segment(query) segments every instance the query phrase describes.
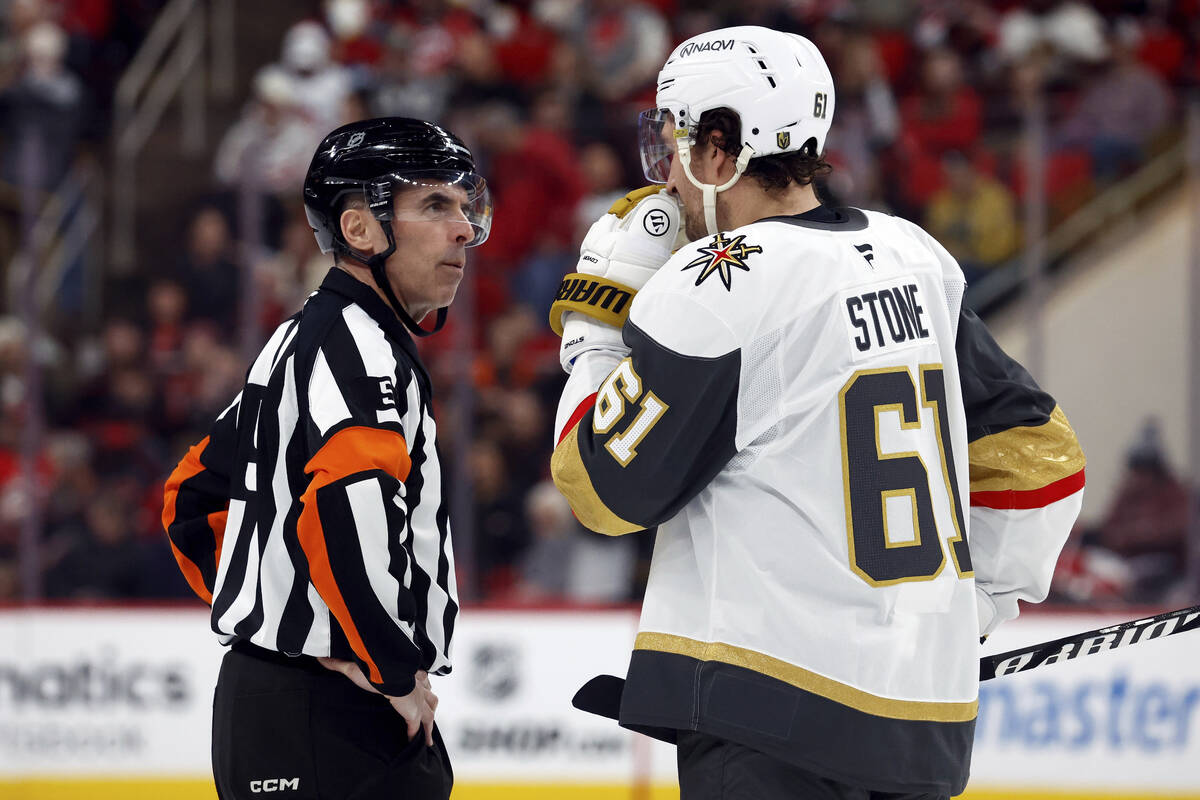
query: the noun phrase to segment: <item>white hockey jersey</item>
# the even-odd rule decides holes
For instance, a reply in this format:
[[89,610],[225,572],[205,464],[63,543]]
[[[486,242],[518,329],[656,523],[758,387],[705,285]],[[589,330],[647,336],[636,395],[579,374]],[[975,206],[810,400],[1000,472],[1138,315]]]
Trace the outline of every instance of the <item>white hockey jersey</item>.
[[919,227],[884,213],[819,208],[800,216],[771,218],[682,247],[635,297],[623,334],[629,357],[587,353],[577,361],[560,403],[553,476],[585,525],[613,535],[659,526],[647,592],[620,710],[621,723],[670,738],[672,729],[692,729],[742,743],[835,779],[877,790],[960,793],[966,784],[977,703],[978,635],[1017,613],[1016,599],[1044,599],[1055,561],[1081,505],[1084,458],[1063,414],[1022,368],[1002,353],[975,315],[960,309],[964,278],[953,258]]

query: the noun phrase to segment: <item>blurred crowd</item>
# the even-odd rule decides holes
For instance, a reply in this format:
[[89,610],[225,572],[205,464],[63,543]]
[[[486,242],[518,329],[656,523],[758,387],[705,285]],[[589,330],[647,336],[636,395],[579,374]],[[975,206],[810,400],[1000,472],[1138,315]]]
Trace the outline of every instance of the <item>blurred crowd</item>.
[[1121,481],[1106,505],[1103,517],[1093,522],[1078,522],[1058,562],[1052,586],[1053,601],[1094,606],[1110,606],[1126,604],[1183,606],[1194,603],[1195,587],[1187,584],[1189,488],[1169,463],[1157,420],[1149,417],[1127,450]]
[[[1029,182],[1022,168],[1021,131],[1032,114],[1045,113],[1047,190],[1052,223],[1143,164],[1177,135],[1181,93],[1200,76],[1200,0],[740,0],[619,2],[615,0],[327,0],[303,3],[310,17],[280,32],[278,58],[253,74],[241,112],[218,141],[207,191],[196,196],[182,240],[92,332],[31,342],[13,316],[0,322],[0,599],[18,595],[17,538],[30,502],[42,508],[42,583],[46,597],[159,598],[185,594],[159,525],[162,480],[240,388],[247,359],[280,321],[296,311],[332,264],[317,249],[300,204],[300,184],[317,141],[339,124],[373,115],[406,115],[438,120],[468,140],[492,189],[497,209],[490,241],[471,253],[467,279],[443,332],[419,344],[438,388],[439,434],[470,513],[454,521],[471,566],[465,592],[478,599],[513,603],[624,602],[639,597],[651,537],[606,538],[583,531],[547,478],[554,410],[563,379],[545,313],[588,225],[623,193],[644,183],[634,147],[637,112],[653,105],[656,72],[674,44],[702,31],[733,24],[758,24],[804,34],[816,41],[833,71],[838,96],[827,156],[835,171],[818,187],[825,201],[891,211],[924,224],[959,259],[972,282],[1013,258],[1021,241],[1020,204]],[[81,148],[108,137],[114,81],[162,3],[151,0],[0,0],[0,123],[4,142],[40,142],[44,187],[53,186]],[[1165,585],[1130,566],[1143,555],[1120,530],[1154,528],[1167,550],[1183,548],[1178,519],[1138,514],[1145,488],[1132,477],[1108,520],[1075,538],[1055,593],[1063,599],[1093,600],[1104,592]],[[42,366],[46,432],[32,489],[19,480],[19,458],[31,402],[23,377],[30,358]],[[29,154],[0,147],[0,210],[15,208]],[[1131,471],[1186,507],[1186,494],[1162,461],[1130,454]],[[1104,589],[1106,553],[1133,571]],[[13,252],[11,226],[0,226],[0,254]]]
[[43,148],[36,158],[44,168],[36,177],[37,188],[52,188],[86,148],[104,143],[109,134],[112,120],[113,98],[117,82],[145,37],[166,0],[3,0],[0,4],[0,135],[5,143],[0,170],[0,205],[12,206],[12,191],[22,184],[21,167],[30,163],[30,153],[19,148],[35,140]]

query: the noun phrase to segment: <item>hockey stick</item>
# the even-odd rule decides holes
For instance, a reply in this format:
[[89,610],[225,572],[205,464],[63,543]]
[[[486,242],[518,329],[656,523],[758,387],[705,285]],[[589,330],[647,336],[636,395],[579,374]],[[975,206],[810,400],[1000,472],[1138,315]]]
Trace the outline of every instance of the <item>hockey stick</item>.
[[[1009,651],[980,659],[979,680],[983,681],[1030,670],[1037,667],[1179,633],[1200,629],[1200,605],[1166,612],[1151,617],[1133,620]],[[572,703],[578,709],[617,720],[625,679],[607,675],[593,677],[575,694]]]
[[1200,629],[1200,605],[1166,612],[1147,618],[1129,621],[994,655],[981,658],[979,678],[982,681],[1030,670],[1043,665],[1071,659],[1183,632]]

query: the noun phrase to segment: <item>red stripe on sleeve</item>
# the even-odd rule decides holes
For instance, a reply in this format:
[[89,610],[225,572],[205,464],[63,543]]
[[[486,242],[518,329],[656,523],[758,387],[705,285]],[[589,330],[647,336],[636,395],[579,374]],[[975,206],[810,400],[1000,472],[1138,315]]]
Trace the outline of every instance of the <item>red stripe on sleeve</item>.
[[583,400],[568,420],[564,427],[556,445],[561,443],[566,437],[575,427],[582,418],[596,403],[597,393],[593,393]]
[[1075,474],[1059,480],[1038,489],[1023,491],[1008,491],[970,492],[970,505],[976,507],[983,507],[1002,510],[1025,510],[1042,508],[1080,491],[1085,486],[1085,471],[1081,470]]

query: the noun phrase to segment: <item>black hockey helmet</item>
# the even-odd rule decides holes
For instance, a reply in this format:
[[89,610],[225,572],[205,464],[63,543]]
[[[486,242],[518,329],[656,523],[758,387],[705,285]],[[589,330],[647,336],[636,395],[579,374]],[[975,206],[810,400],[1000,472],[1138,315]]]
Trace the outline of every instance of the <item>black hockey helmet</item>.
[[[383,265],[396,247],[391,225],[393,191],[426,185],[451,185],[465,189],[468,199],[461,211],[475,233],[467,248],[484,243],[490,231],[492,208],[486,182],[475,171],[474,156],[456,135],[433,123],[413,118],[385,117],[354,122],[338,128],[325,137],[313,157],[305,179],[303,192],[306,215],[323,253],[337,252],[370,266],[373,277],[403,321],[417,336],[429,333],[415,325],[394,296],[384,274]],[[388,250],[365,258],[346,243],[338,221],[346,199],[355,194],[361,195],[387,236]],[[437,330],[446,316],[441,308]]]

